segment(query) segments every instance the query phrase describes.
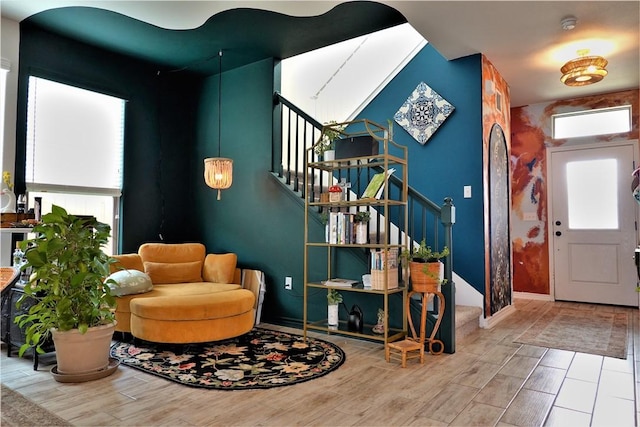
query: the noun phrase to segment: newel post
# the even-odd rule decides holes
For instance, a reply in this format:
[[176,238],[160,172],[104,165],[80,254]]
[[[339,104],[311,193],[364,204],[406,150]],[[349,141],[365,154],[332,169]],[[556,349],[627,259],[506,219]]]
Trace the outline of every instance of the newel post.
[[444,343],[444,352],[450,354],[455,352],[455,284],[452,277],[453,265],[453,256],[452,227],[455,222],[455,208],[452,198],[448,197],[444,199],[444,204],[441,208],[441,221],[444,227],[444,243],[449,249],[449,255],[444,259],[445,269],[444,276],[446,280],[441,289],[445,299],[446,304],[441,326],[440,330],[441,338]]

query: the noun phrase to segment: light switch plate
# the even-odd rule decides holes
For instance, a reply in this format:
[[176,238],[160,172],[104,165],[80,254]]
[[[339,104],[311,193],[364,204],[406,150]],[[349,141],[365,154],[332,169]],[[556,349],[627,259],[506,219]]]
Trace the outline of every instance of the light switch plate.
[[472,196],[472,189],[470,185],[466,186],[464,186],[464,198],[471,198]]

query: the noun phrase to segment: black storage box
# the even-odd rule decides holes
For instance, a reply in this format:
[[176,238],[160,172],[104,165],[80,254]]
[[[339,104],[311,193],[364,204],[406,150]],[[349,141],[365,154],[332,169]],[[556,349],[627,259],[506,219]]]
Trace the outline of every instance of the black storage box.
[[369,135],[364,135],[360,136],[337,139],[335,142],[335,158],[339,159],[370,156],[376,156],[379,152],[379,144],[376,139]]

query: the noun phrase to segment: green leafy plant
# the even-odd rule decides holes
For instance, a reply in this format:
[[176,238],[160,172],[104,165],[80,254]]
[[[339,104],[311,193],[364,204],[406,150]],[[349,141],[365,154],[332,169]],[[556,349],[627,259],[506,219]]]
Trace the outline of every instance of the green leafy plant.
[[370,212],[368,211],[359,211],[355,214],[354,218],[354,222],[361,222],[365,223],[369,221],[370,219]]
[[336,305],[342,303],[343,301],[342,295],[335,289],[329,289],[327,295],[327,301],[329,305]]
[[91,327],[113,323],[115,300],[104,280],[110,274],[110,265],[116,261],[100,249],[107,243],[111,230],[109,225],[99,222],[95,218],[80,217],[68,214],[64,208],[54,205],[51,213],[42,216],[42,222],[34,227],[33,231],[38,237],[21,243],[28,262],[21,268],[32,268],[31,278],[25,289],[25,297],[30,296],[36,301],[26,314],[17,317],[16,321],[22,327],[26,327],[26,342],[20,349],[20,356],[29,348],[35,347],[38,352],[42,353],[40,345],[50,335],[52,327],[61,331],[76,329],[83,334]]
[[409,249],[405,249],[401,252],[400,257],[402,262],[405,263],[412,261],[415,262],[435,262],[449,255],[450,251],[449,251],[448,247],[445,246],[442,251],[438,252],[432,250],[430,246],[427,246],[425,240],[423,239],[418,247],[413,247],[410,251]]
[[319,156],[323,155],[325,151],[331,150],[335,148],[334,141],[339,138],[345,126],[339,125],[338,126],[336,121],[331,121],[324,124],[321,135],[319,140],[314,147],[315,154]]

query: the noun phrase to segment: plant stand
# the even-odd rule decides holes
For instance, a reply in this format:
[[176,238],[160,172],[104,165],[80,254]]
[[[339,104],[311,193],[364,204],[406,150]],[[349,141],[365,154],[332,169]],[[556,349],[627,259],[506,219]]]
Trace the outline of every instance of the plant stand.
[[[430,354],[439,355],[444,351],[444,345],[442,341],[434,338],[440,326],[445,307],[445,302],[443,294],[438,290],[431,292],[422,292],[410,291],[406,301],[406,310],[412,337],[408,337],[401,341],[389,343],[385,346],[385,357],[387,362],[390,362],[391,358],[400,356],[402,369],[406,367],[406,363],[408,359],[420,357],[420,364],[424,364],[424,353],[425,341],[427,341]],[[430,337],[426,340],[426,325],[427,305],[431,294],[439,297],[439,311],[437,320]],[[419,337],[417,336],[410,313],[410,302],[412,294],[421,294],[422,298],[422,304],[420,326],[420,333]],[[439,351],[434,351],[433,346],[434,342],[439,345]],[[420,354],[410,356],[409,353],[416,352]]]

